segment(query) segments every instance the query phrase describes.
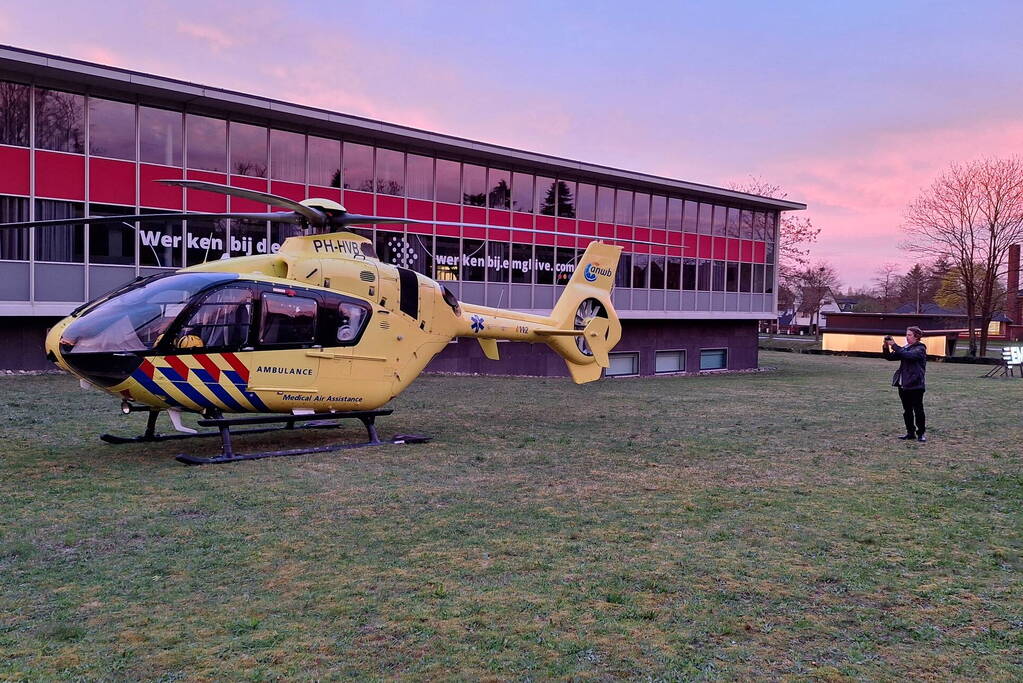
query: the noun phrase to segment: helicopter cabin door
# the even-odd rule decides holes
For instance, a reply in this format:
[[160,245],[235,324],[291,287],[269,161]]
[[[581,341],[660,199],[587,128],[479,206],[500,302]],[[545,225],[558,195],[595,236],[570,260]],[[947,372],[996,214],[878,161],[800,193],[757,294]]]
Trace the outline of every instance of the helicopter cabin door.
[[312,408],[320,390],[321,360],[319,356],[319,299],[316,293],[298,289],[271,287],[260,292],[259,319],[254,331],[255,345],[250,365],[250,391],[267,393],[274,403]]

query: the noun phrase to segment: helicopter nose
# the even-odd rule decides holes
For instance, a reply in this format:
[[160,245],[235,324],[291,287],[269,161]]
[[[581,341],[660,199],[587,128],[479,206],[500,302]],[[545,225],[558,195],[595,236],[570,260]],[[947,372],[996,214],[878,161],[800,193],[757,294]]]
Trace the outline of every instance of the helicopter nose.
[[71,368],[67,364],[60,352],[60,340],[63,332],[73,320],[70,316],[60,321],[49,330],[46,336],[44,348],[45,348],[47,360],[53,363],[65,371],[71,372]]

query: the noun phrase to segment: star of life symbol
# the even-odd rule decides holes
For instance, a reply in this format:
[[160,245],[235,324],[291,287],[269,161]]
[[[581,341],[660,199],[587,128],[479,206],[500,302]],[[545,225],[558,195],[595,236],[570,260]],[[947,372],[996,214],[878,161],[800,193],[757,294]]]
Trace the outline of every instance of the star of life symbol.
[[474,315],[470,318],[472,330],[476,333],[478,333],[484,329],[484,318],[479,315]]
[[412,268],[414,262],[418,260],[418,255],[403,236],[392,236],[389,240],[387,245],[390,253],[390,262],[395,265],[406,268]]
[[1023,346],[1008,346],[1002,348],[1002,354],[1004,362],[1008,365],[1023,365]]

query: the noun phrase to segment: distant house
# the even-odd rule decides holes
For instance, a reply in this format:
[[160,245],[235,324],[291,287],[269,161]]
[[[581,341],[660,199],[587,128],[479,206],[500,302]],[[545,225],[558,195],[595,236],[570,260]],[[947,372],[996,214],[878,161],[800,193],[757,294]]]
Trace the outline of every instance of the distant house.
[[[815,312],[803,310],[802,296],[803,292],[800,292],[791,306],[779,311],[778,320],[778,331],[782,333],[795,334],[814,334],[818,325]],[[856,303],[855,299],[844,298],[838,299],[830,292],[823,298],[820,310],[819,327],[823,330],[827,325],[827,314],[841,312],[843,302],[850,307]]]

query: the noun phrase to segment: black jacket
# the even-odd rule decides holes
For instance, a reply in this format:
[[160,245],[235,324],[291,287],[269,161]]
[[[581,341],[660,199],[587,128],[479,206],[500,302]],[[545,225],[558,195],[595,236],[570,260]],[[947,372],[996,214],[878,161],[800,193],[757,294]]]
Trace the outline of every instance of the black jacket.
[[906,390],[925,389],[926,355],[926,347],[921,341],[901,347],[894,345],[890,348],[883,347],[884,359],[892,361],[897,360],[901,362],[898,370],[893,374],[892,385]]

